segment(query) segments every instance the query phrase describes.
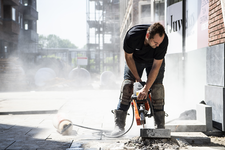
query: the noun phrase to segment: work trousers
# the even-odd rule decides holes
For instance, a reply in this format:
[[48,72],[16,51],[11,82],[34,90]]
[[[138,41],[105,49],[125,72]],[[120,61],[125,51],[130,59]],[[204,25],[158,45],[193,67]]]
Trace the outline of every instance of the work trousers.
[[[145,68],[147,76],[147,78],[150,72],[153,64],[153,62],[151,63],[141,63],[135,62],[135,63],[137,70],[138,73],[141,78],[144,70]],[[162,84],[163,82],[164,75],[165,69],[165,60],[163,60],[163,61],[158,74],[156,79],[155,80],[153,84]],[[124,80],[130,80],[134,82],[136,81],[134,80],[136,80],[134,76],[130,70],[126,63],[125,62],[124,73]],[[125,105],[121,103],[121,99],[119,99],[119,104],[118,102],[117,110],[129,111],[128,110],[130,106],[130,102],[129,105]],[[131,98],[130,101],[131,103]],[[121,89],[123,89],[122,87]]]

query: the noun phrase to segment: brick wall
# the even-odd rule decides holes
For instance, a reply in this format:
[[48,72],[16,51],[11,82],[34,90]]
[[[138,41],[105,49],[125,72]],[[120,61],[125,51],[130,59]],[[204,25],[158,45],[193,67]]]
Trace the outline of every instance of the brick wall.
[[208,28],[209,36],[209,46],[211,46],[216,45],[221,43],[225,43],[225,31],[223,17],[222,13],[221,0],[209,0],[209,24]]

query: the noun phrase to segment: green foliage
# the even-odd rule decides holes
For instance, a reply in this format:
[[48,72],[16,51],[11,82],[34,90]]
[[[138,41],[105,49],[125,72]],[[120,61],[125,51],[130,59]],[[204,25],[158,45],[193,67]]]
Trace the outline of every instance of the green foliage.
[[[113,57],[106,57],[104,60],[105,63],[113,63]],[[114,61],[117,62],[118,61],[117,54],[114,58]]]
[[39,45],[40,47],[38,48],[72,48],[76,49],[78,47],[76,46],[68,40],[66,39],[62,39],[59,37],[55,35],[51,34],[47,36],[41,35],[39,35]]
[[51,54],[53,55],[46,55],[42,57],[45,58],[54,58],[59,59],[61,58],[54,55],[56,54]]

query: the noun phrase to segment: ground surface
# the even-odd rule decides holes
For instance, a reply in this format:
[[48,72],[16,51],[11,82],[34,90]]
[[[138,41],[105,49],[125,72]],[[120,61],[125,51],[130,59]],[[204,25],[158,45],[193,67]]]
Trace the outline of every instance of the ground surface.
[[[69,150],[81,143],[79,147],[81,149],[103,150],[138,149],[178,149],[186,148],[191,149],[184,142],[181,147],[175,140],[162,139],[152,140],[139,138],[140,127],[135,124],[127,134],[119,138],[109,138],[99,135],[96,131],[85,129],[75,126],[73,128],[71,135],[64,136],[58,133],[56,129],[53,125],[53,121],[57,113],[63,113],[67,114],[69,119],[74,123],[89,127],[107,130],[112,130],[114,126],[113,117],[111,110],[115,109],[119,95],[119,89],[113,90],[86,90],[47,92],[40,91],[38,92],[33,91],[31,92],[10,92],[0,93],[0,150],[46,150],[54,149],[59,150]],[[211,143],[205,144],[196,144],[188,145],[192,148],[207,146],[209,148],[216,147],[225,149],[225,138],[212,136],[211,139]],[[131,122],[131,116],[127,116],[127,128]]]
[[211,143],[197,144],[192,144],[186,143],[182,145],[180,145],[173,139],[141,139],[143,138],[136,136],[138,137],[134,137],[128,140],[121,140],[103,141],[96,141],[88,142],[87,144],[85,141],[83,147],[88,148],[92,148],[108,150],[112,149],[123,150],[152,150],[175,149],[196,149],[196,148],[200,150],[203,149],[218,149],[222,150],[225,149],[225,137],[214,137],[216,136],[211,137]]

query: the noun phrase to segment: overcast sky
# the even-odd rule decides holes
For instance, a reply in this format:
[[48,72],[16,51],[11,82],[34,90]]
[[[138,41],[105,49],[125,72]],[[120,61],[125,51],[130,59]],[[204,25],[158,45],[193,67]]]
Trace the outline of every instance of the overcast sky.
[[40,34],[45,35],[54,34],[58,36],[63,39],[67,39],[69,40],[78,47],[81,48],[86,44],[86,0],[37,0],[37,10],[39,14],[39,18],[37,22],[37,31],[40,36]]

